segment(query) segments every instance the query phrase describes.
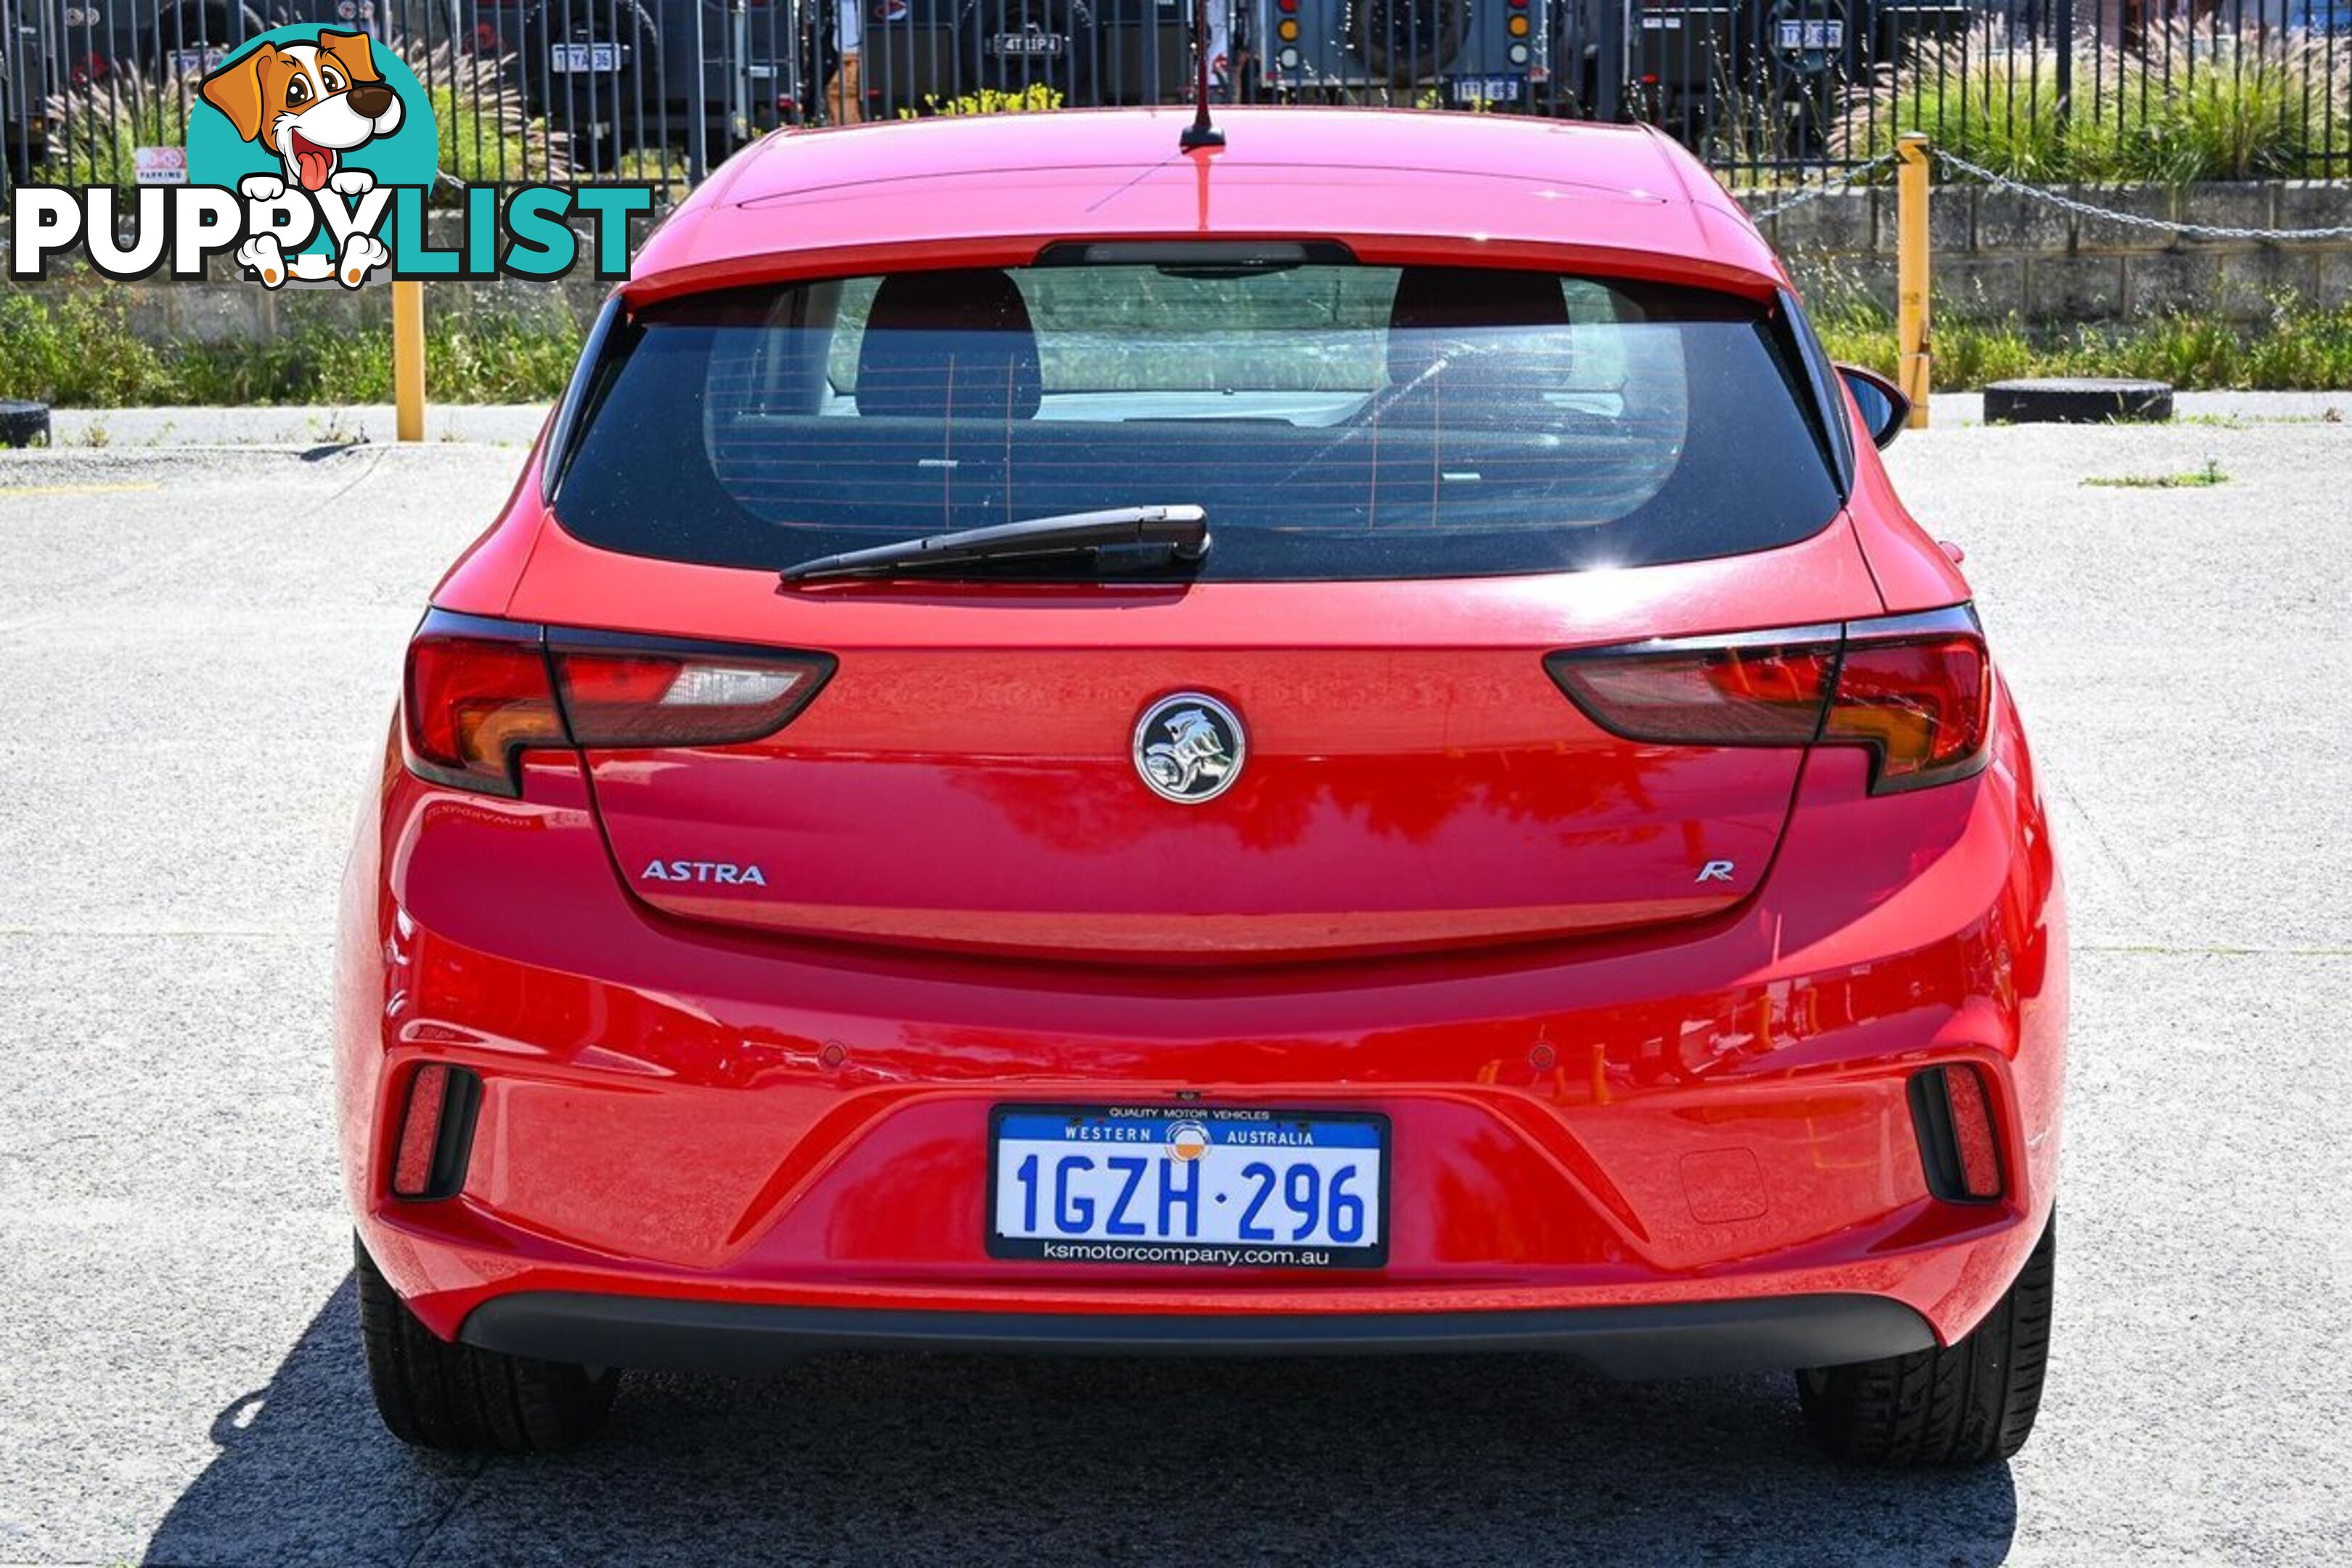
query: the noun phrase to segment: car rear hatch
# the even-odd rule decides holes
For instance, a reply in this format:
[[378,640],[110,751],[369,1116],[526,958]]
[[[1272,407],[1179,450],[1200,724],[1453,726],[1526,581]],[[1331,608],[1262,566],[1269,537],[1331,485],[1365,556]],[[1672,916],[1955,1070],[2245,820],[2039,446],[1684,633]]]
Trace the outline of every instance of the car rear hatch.
[[[1547,656],[1604,647],[1594,670],[1641,667],[1664,602],[1793,604],[1815,629],[1697,640],[1747,653],[1835,641],[1838,611],[1871,593],[1850,532],[1843,527],[1765,557],[1529,583],[987,590],[835,590],[788,603],[741,573],[672,565],[591,607],[593,568],[562,586],[566,558],[593,553],[569,540],[544,546],[517,609],[591,609],[676,630],[663,606],[690,605],[714,668],[792,668],[819,643],[834,667],[812,700],[776,734],[715,745],[592,745],[583,752],[603,826],[632,893],[673,918],[790,933],[1104,962],[1267,962],[1557,938],[1706,917],[1751,893],[1783,831],[1804,746],[1655,742],[1620,736],[1563,691]],[[1231,713],[1206,761],[1240,763],[1210,799],[1174,799],[1152,786],[1152,748],[1180,742],[1198,696]],[[559,671],[634,642],[550,630]]]
[[[806,934],[1067,956],[1285,958],[1535,939],[1686,920],[1721,910],[1750,891],[1769,862],[1790,807],[1802,747],[1663,746],[1612,735],[1565,697],[1543,658],[1571,634],[1510,646],[1426,647],[1409,635],[1339,646],[1184,644],[1119,648],[1039,645],[1034,634],[1066,613],[1043,604],[976,609],[965,621],[1003,630],[984,646],[850,647],[803,713],[772,737],[727,746],[594,748],[586,752],[597,807],[623,875],[648,905],[680,917]],[[1181,740],[1196,693],[1229,710],[1241,736],[1213,731],[1208,762],[1240,757],[1223,792],[1193,804],[1151,787],[1149,751]],[[1181,626],[1188,605],[1129,604],[1130,613]]]
[[[713,690],[764,660],[809,654],[812,697],[772,733],[714,742],[587,744],[596,811],[632,891],[669,917],[799,935],[1099,962],[1275,962],[1539,940],[1696,920],[1729,908],[1758,886],[1785,823],[1811,723],[1705,744],[1643,739],[1643,690],[1575,680],[1548,656],[1675,636],[1785,628],[1701,679],[1712,702],[1736,684],[1827,679],[1841,621],[1877,608],[1775,319],[1766,308],[1681,289],[1286,258],[1267,268],[1223,252],[1198,268],[1121,258],[1119,289],[1085,287],[1084,268],[917,274],[681,301],[614,331],[584,435],[563,453],[553,515],[510,613],[550,625],[702,639]],[[777,567],[917,532],[1125,501],[1201,504],[1215,535],[1207,563],[1066,561],[1003,579],[778,582]],[[1118,353],[1139,290],[1178,331],[1193,311],[1223,321],[1214,372],[1152,376],[1158,349]],[[1271,340],[1233,343],[1234,320]]]

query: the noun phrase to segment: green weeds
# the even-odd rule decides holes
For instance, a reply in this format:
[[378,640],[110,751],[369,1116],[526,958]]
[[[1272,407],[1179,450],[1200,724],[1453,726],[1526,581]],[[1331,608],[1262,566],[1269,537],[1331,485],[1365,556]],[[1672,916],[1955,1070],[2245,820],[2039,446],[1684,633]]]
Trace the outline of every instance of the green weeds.
[[[73,407],[383,403],[393,396],[389,321],[299,321],[273,340],[151,342],[132,331],[121,304],[102,288],[47,286],[37,290],[0,287],[0,397],[29,397]],[[521,403],[551,400],[570,376],[583,334],[567,311],[559,308],[518,314],[427,312],[427,384],[435,402]]]
[[[1937,318],[1934,327],[1934,379],[1939,389],[1971,389],[1993,381],[2032,376],[2125,376],[2159,379],[2183,389],[2329,391],[2352,387],[2352,305],[2314,310],[2282,300],[2263,322],[2242,327],[2202,316],[2170,315],[2126,322],[2034,329],[2012,320],[1986,322]],[[1897,355],[1895,327],[1882,308],[1848,299],[1815,322],[1832,357],[1893,374]]]
[[[280,303],[289,323],[269,342],[151,341],[156,334],[133,332],[115,289],[53,283],[32,289],[0,286],[0,397],[33,397],[72,407],[202,405],[352,404],[390,401],[390,332],[382,319],[304,319],[304,300],[290,295]],[[2161,317],[2133,322],[2036,330],[2013,321],[1937,321],[1935,379],[1939,389],[1961,390],[2022,375],[2116,375],[2159,378],[2183,389],[2352,390],[2352,306],[2310,310],[2282,301],[2264,321],[2243,329],[2202,317]],[[428,312],[428,386],[436,403],[544,402],[561,394],[578,352],[582,331],[568,310],[551,301],[513,311],[435,310]],[[1815,323],[1833,357],[1893,374],[1896,360],[1895,332],[1883,308],[1851,296],[1818,310]],[[1049,361],[1066,379],[1090,367]],[[1314,384],[1356,384],[1335,371]]]
[[2221,467],[2217,459],[2209,458],[2201,468],[2173,473],[2087,477],[2082,482],[2085,487],[2141,489],[2196,489],[2214,487],[2230,482],[2230,477]]

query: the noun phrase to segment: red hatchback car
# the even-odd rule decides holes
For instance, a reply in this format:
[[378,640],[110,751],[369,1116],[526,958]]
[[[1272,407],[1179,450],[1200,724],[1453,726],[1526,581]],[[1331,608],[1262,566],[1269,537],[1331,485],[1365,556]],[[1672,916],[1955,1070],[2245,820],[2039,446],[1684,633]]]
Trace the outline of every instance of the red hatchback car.
[[2049,1332],[2066,986],[2060,882],[2026,742],[1954,565],[1902,510],[1875,453],[1906,412],[1886,384],[1829,364],[1758,229],[1685,153],[1643,130],[1416,113],[1234,109],[1224,146],[1179,150],[1180,112],[1121,111],[780,133],[728,163],[649,239],[497,522],[448,573],[423,621],[343,897],[337,1070],[373,1389],[394,1433],[436,1447],[551,1447],[594,1431],[625,1367],[756,1370],[830,1347],[1300,1352],[1544,1349],[1628,1376],[1789,1368],[1817,1436],[1836,1454],[1902,1464],[1977,1463],[2014,1452],[2035,1418]]

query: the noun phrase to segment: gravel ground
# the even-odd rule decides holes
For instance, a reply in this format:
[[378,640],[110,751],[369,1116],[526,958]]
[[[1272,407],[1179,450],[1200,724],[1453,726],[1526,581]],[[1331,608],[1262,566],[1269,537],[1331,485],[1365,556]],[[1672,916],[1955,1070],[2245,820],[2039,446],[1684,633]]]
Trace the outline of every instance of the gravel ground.
[[[338,407],[214,407],[54,411],[53,439],[60,448],[108,450],[154,446],[226,445],[287,445],[308,447],[357,441],[391,442],[395,437],[394,411],[389,405],[358,405]],[[2352,418],[2352,393],[2264,393],[2202,392],[2179,394],[2176,400],[2179,418],[2190,424],[2341,422]],[[426,435],[429,441],[526,445],[534,439],[548,412],[542,405],[436,405],[427,411]],[[1977,394],[1948,393],[1935,396],[1931,410],[1937,427],[1959,427],[1981,423],[1982,397]]]
[[[2338,1000],[2352,983],[2351,853],[2352,428],[2315,418],[2342,397],[2199,409],[2210,422],[2117,430],[1970,428],[1959,399],[1892,454],[1915,510],[1959,543],[2052,783],[2074,906],[2075,1023],[2055,1363],[2040,1434],[2011,1466],[1926,1479],[1842,1470],[1811,1456],[1783,1379],[1613,1385],[1526,1360],[1217,1363],[834,1358],[776,1382],[635,1378],[605,1447],[569,1459],[457,1462],[409,1454],[376,1428],[362,1382],[330,1121],[326,1005],[332,888],[409,627],[436,573],[507,493],[518,453],[496,445],[331,447],[299,409],[178,435],[291,441],[287,450],[110,447],[0,457],[0,1561],[183,1563],[1068,1560],[1190,1554],[1277,1562],[2335,1563],[2352,1555],[2352,1142],[2341,1131],[2352,1085]],[[2086,488],[2082,479],[2191,471],[2212,460],[2231,482],[2197,490]],[[486,443],[527,439],[539,416],[526,409],[454,419]]]

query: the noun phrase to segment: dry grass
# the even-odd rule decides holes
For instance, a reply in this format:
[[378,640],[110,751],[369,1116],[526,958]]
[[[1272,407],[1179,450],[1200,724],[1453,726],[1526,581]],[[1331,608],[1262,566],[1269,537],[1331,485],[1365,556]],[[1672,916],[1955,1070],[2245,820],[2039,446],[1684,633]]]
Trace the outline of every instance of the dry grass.
[[2045,183],[2160,182],[2322,176],[2352,173],[2352,51],[2305,33],[2240,31],[2172,24],[2156,32],[2144,53],[2108,49],[2077,54],[2071,102],[2060,98],[2055,51],[2045,42],[2039,47],[1989,21],[1954,40],[1926,44],[1900,71],[1849,91],[1829,139],[1832,157],[1863,159],[1889,152],[1901,132],[1924,131],[1946,150],[2017,178]]
[[570,135],[527,113],[523,99],[513,79],[514,57],[492,58],[459,51],[445,41],[429,48],[414,43],[395,43],[394,48],[426,89],[440,132],[439,166],[444,176],[469,183],[565,183],[574,174]]
[[[509,75],[512,62],[461,53],[446,43],[432,47],[395,43],[394,49],[415,72],[431,101],[440,135],[439,165],[443,175],[467,182],[564,183],[574,174],[567,134],[526,113],[521,96]],[[187,117],[199,97],[197,78],[173,71],[154,75],[120,65],[102,81],[76,85],[47,99],[47,112],[53,125],[47,175],[67,184],[135,186],[134,148],[185,145]]]

